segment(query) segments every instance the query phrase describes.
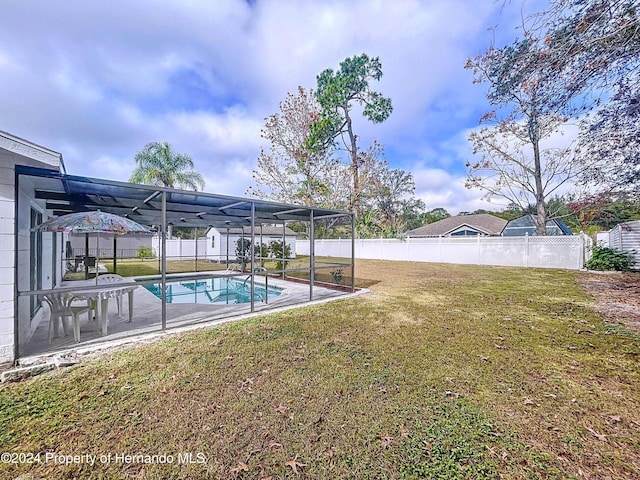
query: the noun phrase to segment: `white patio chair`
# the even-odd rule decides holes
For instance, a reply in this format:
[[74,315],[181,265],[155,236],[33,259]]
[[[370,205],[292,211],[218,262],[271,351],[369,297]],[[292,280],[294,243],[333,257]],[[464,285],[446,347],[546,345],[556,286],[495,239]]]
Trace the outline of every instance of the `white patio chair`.
[[88,318],[92,319],[92,305],[71,305],[75,299],[72,295],[64,293],[51,293],[43,295],[44,299],[50,307],[50,320],[48,341],[51,345],[55,329],[59,331],[58,323],[62,323],[64,335],[67,336],[67,325],[65,319],[68,317],[72,317],[74,340],[80,342],[80,333],[79,316],[83,313],[88,312]]
[[236,272],[241,272],[243,271],[241,265],[240,265],[236,263],[232,263],[227,265],[226,269],[219,273],[230,274]]
[[[103,274],[99,275],[97,283],[100,284],[111,284],[125,281],[123,277],[117,274]],[[118,316],[121,316],[122,300],[122,294],[119,294],[116,298],[117,308],[118,312]]]

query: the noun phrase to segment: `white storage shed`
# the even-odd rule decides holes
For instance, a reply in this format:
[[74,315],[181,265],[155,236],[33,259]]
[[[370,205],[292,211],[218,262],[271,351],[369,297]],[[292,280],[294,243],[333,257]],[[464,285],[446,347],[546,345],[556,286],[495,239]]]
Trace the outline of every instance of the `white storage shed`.
[[609,233],[609,246],[612,248],[623,251],[631,252],[635,259],[634,270],[640,270],[640,220],[635,220],[616,225]]

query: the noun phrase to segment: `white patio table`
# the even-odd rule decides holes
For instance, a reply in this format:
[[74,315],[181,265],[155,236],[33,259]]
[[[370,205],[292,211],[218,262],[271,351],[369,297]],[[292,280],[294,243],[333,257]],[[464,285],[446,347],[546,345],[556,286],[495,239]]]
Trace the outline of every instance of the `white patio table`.
[[99,284],[100,289],[83,289],[82,287],[95,286],[95,282],[90,280],[82,285],[77,284],[78,288],[75,288],[69,293],[79,300],[85,300],[95,302],[96,305],[100,304],[99,314],[98,316],[102,331],[102,336],[107,335],[108,321],[108,303],[109,299],[124,295],[126,293],[128,295],[129,323],[132,322],[133,314],[133,294],[138,285],[123,285],[121,286],[116,283],[103,284]]

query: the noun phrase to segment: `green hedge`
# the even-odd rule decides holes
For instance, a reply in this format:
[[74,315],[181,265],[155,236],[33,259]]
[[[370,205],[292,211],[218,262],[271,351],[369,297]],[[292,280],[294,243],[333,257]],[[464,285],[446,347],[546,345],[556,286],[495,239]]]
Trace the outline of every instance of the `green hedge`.
[[612,270],[617,271],[627,271],[633,268],[635,262],[631,252],[625,252],[617,250],[613,248],[594,245],[591,258],[587,263],[587,268],[591,270],[608,271]]

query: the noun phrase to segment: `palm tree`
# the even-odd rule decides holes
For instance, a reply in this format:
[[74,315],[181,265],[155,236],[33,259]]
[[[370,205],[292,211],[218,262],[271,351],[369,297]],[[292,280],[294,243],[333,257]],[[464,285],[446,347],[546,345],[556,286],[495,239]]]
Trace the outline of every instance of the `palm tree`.
[[179,188],[196,191],[204,188],[204,179],[201,174],[193,170],[194,162],[189,155],[175,152],[172,146],[167,142],[151,142],[135,155],[136,167],[128,182],[147,184],[172,188]]

